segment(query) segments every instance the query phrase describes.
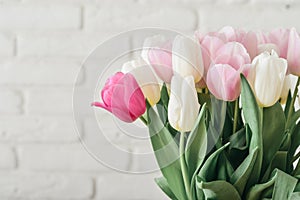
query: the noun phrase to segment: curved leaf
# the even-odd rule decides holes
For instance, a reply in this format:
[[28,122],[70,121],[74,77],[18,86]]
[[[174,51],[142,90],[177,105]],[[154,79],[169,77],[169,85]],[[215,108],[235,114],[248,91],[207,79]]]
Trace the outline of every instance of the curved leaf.
[[206,199],[211,199],[226,200],[230,199],[231,200],[241,200],[241,198],[239,194],[235,188],[229,183],[225,181],[217,181],[207,182],[207,183],[200,180],[198,180],[197,185],[200,189],[202,189],[205,195]]
[[216,168],[218,160],[220,154],[225,148],[229,146],[230,143],[228,143],[224,145],[224,146],[217,150],[212,154],[211,154],[203,165],[198,174],[198,177],[201,178],[202,181],[212,181],[216,176]]
[[246,199],[249,200],[259,200],[261,197],[264,191],[265,191],[272,188],[269,187],[273,187],[273,191],[272,198],[273,200],[277,200],[290,199],[295,188],[298,180],[295,178],[280,170],[276,169],[275,169],[272,174],[273,175],[271,179],[267,182],[262,184],[258,184],[252,187],[248,194],[247,195]]
[[159,177],[161,178],[155,178],[155,181],[157,184],[168,197],[173,200],[177,200],[176,196],[174,194],[171,190],[166,179],[163,177]]
[[258,150],[258,148],[255,148],[247,157],[243,162],[236,170],[232,175],[230,181],[235,187],[241,196],[243,194],[244,190],[250,175],[251,175],[257,156]]
[[189,171],[190,178],[192,178],[193,174],[195,173],[197,168],[201,165],[206,155],[207,143],[206,112],[206,107],[205,103],[202,107],[197,120],[193,129],[189,135],[186,145],[186,153],[185,155],[186,161]]
[[277,101],[277,103],[270,107],[266,108],[263,109],[263,130],[262,134],[263,140],[263,157],[262,172],[264,172],[270,163],[274,156],[277,151],[279,150],[284,138],[285,134],[285,121],[286,121],[284,113],[280,104]]
[[155,153],[156,159],[163,175],[167,181],[171,191],[173,192],[177,199],[183,200],[187,199],[185,189],[183,184],[183,180],[182,175],[179,158],[179,150],[177,145],[172,136],[168,130],[161,121],[152,107],[147,103],[148,124],[150,136],[151,141],[154,153]]
[[261,170],[263,158],[263,151],[262,130],[263,112],[262,108],[258,107],[255,96],[254,95],[249,84],[244,76],[241,74],[242,89],[241,94],[242,108],[245,121],[249,126],[251,130],[252,134],[249,149],[250,152],[254,150],[256,148],[258,148],[257,159],[253,168],[252,174],[251,175],[247,184],[247,188],[251,187],[254,184],[258,182],[261,172]]

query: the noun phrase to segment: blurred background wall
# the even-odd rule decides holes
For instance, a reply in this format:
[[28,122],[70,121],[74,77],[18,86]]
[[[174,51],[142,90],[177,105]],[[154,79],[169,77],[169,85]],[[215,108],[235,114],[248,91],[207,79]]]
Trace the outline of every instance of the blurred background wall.
[[[98,44],[114,34],[140,27],[159,27],[173,29],[186,34],[192,34],[194,30],[199,29],[205,31],[218,29],[227,24],[238,28],[270,30],[275,27],[290,27],[295,26],[300,32],[300,0],[294,0],[0,0],[0,200],[7,200],[51,199],[60,200],[147,200],[166,199],[153,180],[158,174],[131,175],[120,173],[105,167],[94,160],[82,147],[76,133],[72,113],[72,87],[83,60]],[[123,160],[128,163],[128,168],[138,167],[144,163],[136,163],[129,157]],[[83,131],[87,131],[83,122],[80,126]],[[86,79],[82,78],[81,85],[86,84]],[[141,145],[135,148],[144,148]],[[136,146],[130,146],[133,150]]]

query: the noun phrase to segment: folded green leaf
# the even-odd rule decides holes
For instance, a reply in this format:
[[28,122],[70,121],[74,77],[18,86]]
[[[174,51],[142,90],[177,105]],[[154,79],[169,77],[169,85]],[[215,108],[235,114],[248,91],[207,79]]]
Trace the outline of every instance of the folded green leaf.
[[202,181],[206,181],[205,182],[214,180],[216,177],[216,173],[217,169],[216,168],[220,153],[227,147],[228,147],[230,143],[228,143],[224,145],[224,146],[217,150],[212,154],[211,154],[203,165],[198,174],[198,177],[201,178]]
[[298,181],[297,179],[280,170],[277,170],[277,176],[274,187],[272,198],[273,200],[277,200],[290,199]]
[[278,151],[274,156],[271,162],[265,172],[264,175],[261,180],[263,182],[265,182],[270,178],[271,174],[276,168],[282,170],[286,169],[287,157],[287,152],[285,151]]
[[202,179],[197,179],[197,187],[198,187],[203,190],[205,195],[206,199],[228,200],[241,200],[241,198],[234,186],[233,186],[229,183],[225,181],[220,181],[204,182],[200,180]]
[[270,107],[266,108],[263,109],[263,130],[262,134],[263,140],[263,156],[262,173],[265,173],[264,172],[270,163],[273,158],[275,154],[279,149],[281,145],[285,135],[285,121],[286,121],[284,113],[280,104],[277,102],[276,104]]
[[288,200],[299,200],[300,198],[300,192],[294,192],[296,193],[292,193],[291,198]]
[[251,174],[257,157],[258,149],[259,148],[255,148],[247,157],[244,161],[235,171],[232,175],[230,181],[235,187],[236,188],[240,195],[242,195],[246,186],[248,180]]
[[241,74],[242,89],[241,93],[242,107],[243,113],[245,120],[246,123],[249,124],[252,134],[249,150],[250,152],[254,150],[254,149],[258,147],[257,160],[255,163],[254,168],[247,184],[247,188],[251,187],[254,184],[258,182],[261,172],[261,170],[263,158],[263,150],[262,131],[263,115],[262,108],[258,107],[255,96],[254,95],[249,84],[244,76]]
[[163,177],[159,177],[161,178],[155,178],[155,181],[157,184],[168,197],[173,200],[177,200],[176,196],[174,194],[171,190],[166,179]]
[[254,185],[250,190],[246,198],[248,200],[260,200],[262,196],[263,192],[273,187],[273,189],[272,200],[278,200],[289,199],[291,196],[297,183],[297,179],[291,176],[280,170],[276,169],[272,172],[272,177],[268,182],[261,184]]
[[148,122],[150,137],[152,145],[158,164],[159,165],[163,175],[166,179],[169,185],[170,189],[176,197],[178,199],[183,200],[187,199],[185,189],[183,184],[183,180],[181,170],[179,159],[179,152],[178,147],[172,136],[168,130],[163,124],[151,106],[147,102],[148,112],[148,118],[149,122]]
[[185,156],[187,165],[188,167],[190,179],[193,176],[198,166],[201,165],[204,159],[206,154],[207,144],[207,138],[206,117],[206,105],[204,104],[201,109],[198,117],[194,127],[190,134],[189,135],[186,145],[186,152]]

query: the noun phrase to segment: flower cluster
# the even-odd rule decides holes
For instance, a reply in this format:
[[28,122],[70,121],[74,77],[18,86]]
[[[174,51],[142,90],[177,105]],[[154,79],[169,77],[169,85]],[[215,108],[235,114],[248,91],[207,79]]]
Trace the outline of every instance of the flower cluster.
[[[165,146],[172,149],[169,153],[177,152],[178,159],[168,166],[162,166],[157,158],[164,177],[157,180],[158,184],[171,199],[189,200],[198,199],[253,199],[267,198],[282,199],[284,195],[290,199],[300,197],[300,185],[296,183],[300,177],[300,163],[295,168],[293,164],[300,154],[295,155],[300,142],[300,125],[299,121],[300,111],[296,111],[294,106],[298,93],[299,77],[297,83],[293,85],[293,80],[300,76],[300,37],[295,28],[287,29],[276,29],[267,33],[238,30],[231,27],[225,27],[218,31],[204,34],[197,32],[190,38],[179,35],[172,39],[168,39],[160,35],[147,38],[144,43],[144,48],[139,58],[123,64],[122,70],[108,79],[101,93],[103,103],[94,101],[93,105],[104,108],[125,122],[132,122],[139,118],[144,122],[155,137],[151,137],[154,151]],[[283,187],[288,188],[288,192],[282,192],[276,181],[282,181]],[[174,147],[169,146],[167,138],[177,141]],[[208,141],[214,141],[213,147],[209,148]],[[152,108],[156,106],[155,113]],[[180,133],[180,138],[175,136]],[[172,155],[163,155],[167,157]]]

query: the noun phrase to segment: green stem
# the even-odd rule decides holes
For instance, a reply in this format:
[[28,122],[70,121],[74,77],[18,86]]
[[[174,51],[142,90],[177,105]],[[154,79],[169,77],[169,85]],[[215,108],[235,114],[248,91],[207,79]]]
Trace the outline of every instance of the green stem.
[[191,189],[190,183],[188,175],[187,167],[185,159],[185,133],[183,132],[181,133],[180,134],[180,142],[179,146],[180,160],[181,168],[184,184],[188,199],[191,200],[192,200],[191,197],[190,193]]
[[298,86],[300,82],[300,78],[299,76],[294,90],[294,91],[291,103],[289,109],[287,119],[287,124],[289,124],[289,121],[291,117],[293,112],[294,106],[298,91]]
[[296,161],[300,156],[300,152],[298,152],[293,158],[291,162],[292,163]]
[[238,116],[238,112],[239,110],[238,111],[239,107],[239,100],[238,98],[235,102],[234,115],[233,130],[233,135],[236,131],[237,127]]
[[142,116],[140,116],[140,120],[147,126],[148,124],[146,119]]

